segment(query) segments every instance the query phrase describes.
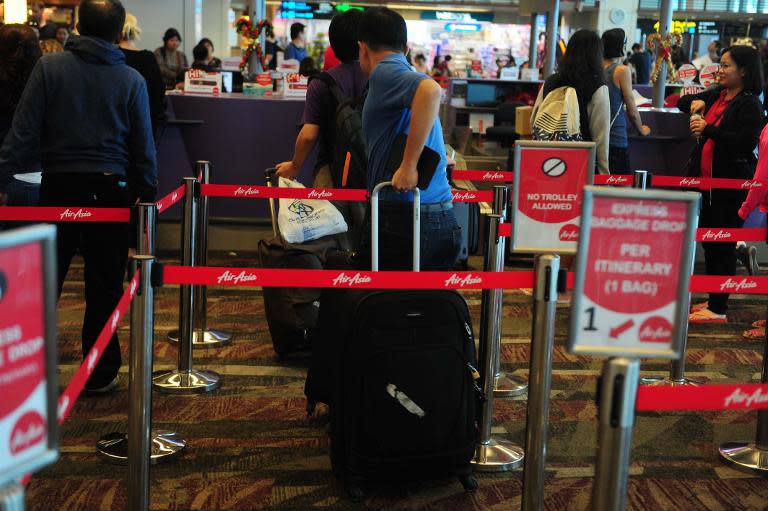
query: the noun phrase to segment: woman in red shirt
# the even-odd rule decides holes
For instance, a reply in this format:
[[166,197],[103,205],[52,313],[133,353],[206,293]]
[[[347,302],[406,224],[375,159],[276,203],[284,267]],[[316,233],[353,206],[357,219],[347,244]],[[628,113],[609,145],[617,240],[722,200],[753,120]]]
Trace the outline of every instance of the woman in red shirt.
[[[745,46],[734,46],[722,52],[718,86],[696,95],[683,96],[677,105],[681,111],[692,114],[690,125],[691,132],[700,139],[691,157],[689,175],[699,177],[752,179],[755,167],[754,152],[763,123],[762,106],[758,97],[763,89],[762,68],[758,52],[753,48]],[[738,213],[747,193],[741,190],[712,189],[702,192],[702,206],[699,223],[701,227],[739,228],[743,222]],[[735,243],[703,242],[707,275],[734,275],[736,268]],[[727,323],[728,293],[710,293],[708,302],[694,306],[688,320],[695,323]]]

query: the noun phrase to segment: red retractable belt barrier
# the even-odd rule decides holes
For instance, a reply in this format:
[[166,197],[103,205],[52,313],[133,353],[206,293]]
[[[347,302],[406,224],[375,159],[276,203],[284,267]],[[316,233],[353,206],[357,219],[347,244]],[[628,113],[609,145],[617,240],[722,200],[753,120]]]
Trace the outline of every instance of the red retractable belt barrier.
[[766,241],[766,228],[699,228],[697,231],[696,240],[707,242],[725,242],[748,241]]
[[165,266],[163,272],[164,284],[184,284],[217,286],[291,287],[340,288],[385,289],[508,289],[531,288],[533,284],[533,272],[431,272],[385,271],[380,272],[345,270],[300,270],[248,268],[202,267]]
[[690,280],[690,292],[697,293],[728,293],[751,294],[768,294],[768,277],[720,276],[693,275]]
[[638,390],[636,409],[640,411],[686,410],[735,410],[768,408],[768,384],[714,384],[699,386],[641,386]]
[[168,209],[180,201],[185,195],[186,184],[182,184],[182,185],[158,201],[157,201],[156,205],[158,213],[160,213]]
[[87,381],[94,371],[96,366],[112,336],[115,332],[121,319],[125,314],[138,289],[141,272],[137,270],[114,311],[105,325],[95,343],[65,390],[61,395],[58,402],[58,417],[59,423],[63,423],[71,410],[73,405],[82,392]]
[[451,172],[451,177],[455,180],[481,181],[496,182],[512,182],[514,179],[514,172],[509,171],[477,170],[455,170]]
[[2,206],[0,210],[0,220],[23,221],[62,222],[118,222],[122,223],[130,221],[130,208],[101,208],[79,207],[36,207],[14,206]]

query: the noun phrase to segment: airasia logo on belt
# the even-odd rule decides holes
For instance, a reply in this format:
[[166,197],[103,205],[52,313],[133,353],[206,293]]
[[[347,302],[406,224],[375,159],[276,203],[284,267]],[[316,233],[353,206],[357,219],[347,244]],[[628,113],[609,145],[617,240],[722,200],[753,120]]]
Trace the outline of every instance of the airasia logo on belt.
[[504,179],[504,175],[502,173],[498,172],[486,172],[483,176],[482,180],[497,180],[499,181]]
[[701,180],[697,179],[689,178],[684,178],[680,180],[680,186],[697,186],[701,184]]
[[707,230],[702,236],[702,241],[714,241],[731,239],[733,235],[729,232],[725,231],[721,230],[715,231],[711,230]]
[[470,286],[482,284],[482,279],[480,276],[469,274],[463,277],[455,273],[445,281],[445,287],[449,287],[454,286],[461,288],[468,286]]
[[764,394],[760,388],[757,388],[752,394],[748,394],[737,387],[732,394],[725,398],[724,405],[725,407],[736,406],[743,406],[750,407],[768,402],[768,393]]
[[218,284],[227,283],[238,284],[242,283],[253,282],[257,280],[257,276],[253,274],[242,271],[238,274],[231,273],[227,270],[217,278]]
[[333,193],[323,190],[311,190],[308,194],[308,198],[311,199],[327,199],[333,197]]
[[606,180],[606,184],[611,185],[629,184],[630,183],[630,179],[628,177],[624,176],[619,176],[609,175]]
[[67,208],[60,215],[60,220],[69,219],[75,220],[87,218],[92,217],[92,213],[88,211],[81,208],[76,211],[73,211]]
[[453,190],[453,200],[458,201],[466,201],[475,200],[477,197],[477,195],[471,192],[467,191],[463,191]]
[[574,224],[567,224],[561,228],[559,232],[559,240],[567,242],[574,242],[578,241],[579,237],[579,227]]
[[238,187],[233,194],[236,196],[257,196],[261,193],[259,189],[250,187],[242,188],[244,187]]
[[741,188],[744,189],[749,189],[758,188],[762,187],[762,183],[758,181],[746,181],[741,184]]
[[45,439],[47,428],[43,417],[37,411],[30,411],[21,416],[14,426],[11,433],[9,445],[11,454],[15,456],[28,449],[38,444]]
[[753,280],[747,279],[745,278],[738,281],[734,279],[728,278],[720,287],[720,291],[736,292],[744,290],[748,290],[757,288],[758,284]]
[[333,286],[343,286],[351,287],[355,285],[368,284],[372,282],[371,277],[363,275],[357,272],[354,276],[350,276],[344,273],[340,273],[332,282]]

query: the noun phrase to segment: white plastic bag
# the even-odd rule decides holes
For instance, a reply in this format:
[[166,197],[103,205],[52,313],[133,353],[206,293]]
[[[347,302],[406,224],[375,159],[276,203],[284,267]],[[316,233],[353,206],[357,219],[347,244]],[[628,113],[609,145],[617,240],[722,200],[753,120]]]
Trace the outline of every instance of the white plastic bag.
[[[279,203],[278,224],[280,232],[285,240],[290,243],[301,243],[329,235],[347,232],[348,227],[341,213],[330,201],[324,200],[294,199],[286,199],[280,198]],[[279,177],[279,187],[304,188],[301,183]]]

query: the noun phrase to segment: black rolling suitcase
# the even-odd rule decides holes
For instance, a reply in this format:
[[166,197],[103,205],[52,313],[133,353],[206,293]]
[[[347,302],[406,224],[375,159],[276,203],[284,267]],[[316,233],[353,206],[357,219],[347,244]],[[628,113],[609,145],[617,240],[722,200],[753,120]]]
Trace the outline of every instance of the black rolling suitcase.
[[[331,424],[331,458],[334,472],[341,477],[350,496],[362,497],[362,484],[368,481],[415,479],[456,475],[469,492],[477,487],[470,464],[476,443],[476,413],[479,391],[475,379],[475,347],[468,307],[461,294],[448,290],[417,290],[383,291],[330,289],[323,294],[318,335],[305,388],[310,413],[317,402],[329,403]],[[417,253],[419,249],[419,229],[414,227],[414,241]],[[378,227],[372,222],[372,239],[378,238]],[[374,270],[379,255],[373,250]]]

